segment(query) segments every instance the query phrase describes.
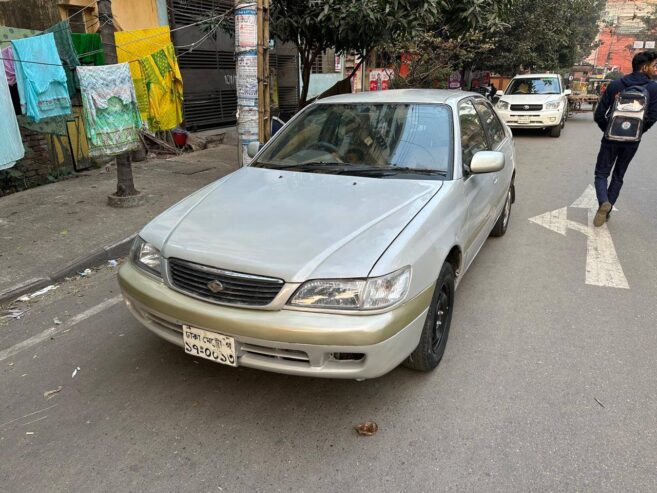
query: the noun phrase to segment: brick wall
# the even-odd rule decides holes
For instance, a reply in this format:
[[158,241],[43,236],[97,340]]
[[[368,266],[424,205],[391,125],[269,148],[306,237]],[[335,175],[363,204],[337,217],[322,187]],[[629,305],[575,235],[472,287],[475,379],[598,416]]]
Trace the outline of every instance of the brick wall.
[[[21,128],[20,130],[25,150],[25,156],[12,167],[4,171],[0,171],[0,198],[4,195],[43,184],[48,182],[48,176],[52,170],[51,150],[48,142],[49,136]],[[10,177],[6,172],[17,171],[22,174],[17,177]]]
[[25,157],[15,165],[15,169],[23,174],[26,180],[32,185],[36,185],[46,180],[51,168],[51,157],[49,144],[47,135],[34,132],[21,128],[21,133],[25,150]]

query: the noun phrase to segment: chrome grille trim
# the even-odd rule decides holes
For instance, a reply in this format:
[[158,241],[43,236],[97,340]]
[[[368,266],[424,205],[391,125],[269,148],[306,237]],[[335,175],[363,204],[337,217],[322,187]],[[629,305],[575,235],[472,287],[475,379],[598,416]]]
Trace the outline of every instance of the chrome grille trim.
[[[172,258],[167,260],[167,281],[171,287],[183,293],[212,303],[239,306],[265,307],[271,304],[284,287],[285,282],[280,279],[228,271],[179,259]],[[225,287],[220,291],[214,294],[207,286],[208,282],[217,280]]]
[[542,104],[511,104],[510,106],[510,110],[513,111],[540,111],[544,108]]

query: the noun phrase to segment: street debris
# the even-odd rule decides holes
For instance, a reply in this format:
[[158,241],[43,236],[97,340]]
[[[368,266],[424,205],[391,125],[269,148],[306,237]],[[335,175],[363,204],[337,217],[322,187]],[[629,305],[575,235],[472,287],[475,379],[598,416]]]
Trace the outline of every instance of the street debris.
[[81,367],[76,367],[73,372],[71,378],[74,378],[81,369],[79,368]]
[[60,286],[54,285],[50,285],[33,293],[32,293],[28,295],[24,295],[18,298],[17,301],[24,302],[30,301],[30,300],[34,298],[42,295],[54,290],[58,288]]
[[113,268],[118,266],[118,262],[119,261],[111,259],[113,260],[109,260],[108,263],[109,267],[111,267]]
[[0,319],[12,319],[19,320],[26,311],[25,310],[13,309],[9,309],[1,311],[0,312]]
[[60,385],[55,389],[44,392],[44,398],[47,400],[51,399],[53,396],[60,392],[63,388],[64,387]]
[[34,435],[34,432],[27,432],[24,434],[29,435]]
[[600,400],[595,397],[594,396],[594,400],[603,408],[607,408],[606,407]]
[[361,436],[372,436],[377,433],[378,429],[377,423],[368,421],[362,424],[358,425],[354,427],[355,431]]
[[89,268],[88,268],[83,271],[78,273],[80,276],[81,277],[87,277],[92,274],[92,270]]
[[61,325],[62,323],[56,316],[53,320],[53,323],[56,325]]

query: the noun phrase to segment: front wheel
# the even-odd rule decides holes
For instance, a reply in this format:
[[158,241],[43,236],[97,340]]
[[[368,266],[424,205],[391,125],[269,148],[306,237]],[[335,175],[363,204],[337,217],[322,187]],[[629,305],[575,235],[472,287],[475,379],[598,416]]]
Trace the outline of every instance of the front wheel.
[[500,237],[504,235],[508,229],[508,225],[513,201],[513,184],[508,190],[506,199],[504,207],[501,214],[498,219],[491,232],[490,235],[494,237]]
[[454,303],[455,279],[453,268],[449,263],[444,263],[438,279],[418,346],[404,362],[403,365],[411,369],[427,372],[436,368],[441,360],[445,351],[450,328]]
[[558,138],[560,137],[563,126],[563,124],[560,124],[556,126],[551,128],[550,131],[550,136],[554,138]]

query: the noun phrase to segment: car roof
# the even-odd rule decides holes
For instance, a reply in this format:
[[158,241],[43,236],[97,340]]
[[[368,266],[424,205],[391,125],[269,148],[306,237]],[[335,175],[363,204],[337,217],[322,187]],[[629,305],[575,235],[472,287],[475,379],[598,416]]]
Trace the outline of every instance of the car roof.
[[532,78],[553,77],[559,77],[559,74],[549,73],[537,73],[535,74],[528,74],[516,75],[513,79]]
[[370,91],[329,97],[316,101],[316,104],[341,104],[364,103],[422,103],[445,104],[454,103],[465,97],[477,96],[482,98],[481,94],[455,90],[425,89],[400,89],[396,90]]

